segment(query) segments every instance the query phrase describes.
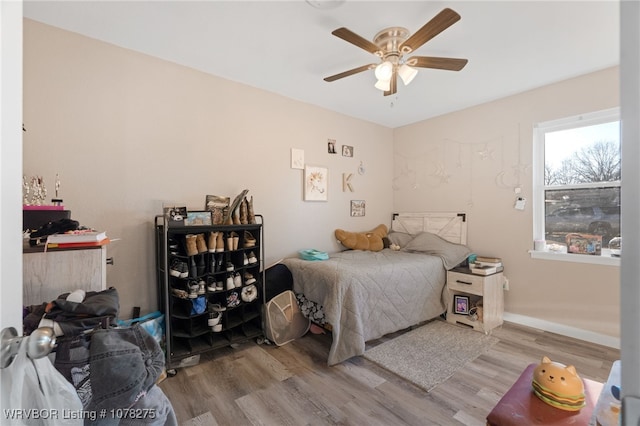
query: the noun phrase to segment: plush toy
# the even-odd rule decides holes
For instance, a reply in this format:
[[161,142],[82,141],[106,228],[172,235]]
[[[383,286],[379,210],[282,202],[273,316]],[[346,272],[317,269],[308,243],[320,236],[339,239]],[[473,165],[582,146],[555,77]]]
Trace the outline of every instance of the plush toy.
[[345,247],[351,249],[360,250],[379,251],[384,248],[383,238],[387,236],[388,230],[387,228],[383,223],[372,230],[367,232],[350,232],[340,229],[335,229],[335,235],[339,242]]
[[560,363],[552,362],[549,358],[545,356],[542,361],[534,370],[532,383],[534,394],[544,402],[554,407],[568,411],[578,411],[586,405],[585,400],[584,385],[574,366],[566,366]]

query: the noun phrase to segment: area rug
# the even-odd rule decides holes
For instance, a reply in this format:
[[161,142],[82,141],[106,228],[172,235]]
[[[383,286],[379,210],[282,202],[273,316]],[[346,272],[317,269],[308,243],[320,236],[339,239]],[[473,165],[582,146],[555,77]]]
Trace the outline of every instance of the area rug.
[[492,346],[498,342],[497,338],[465,327],[452,324],[439,320],[434,320],[416,329],[410,331],[366,351],[364,357],[405,379],[428,392],[441,383],[445,381],[466,364],[489,350]]

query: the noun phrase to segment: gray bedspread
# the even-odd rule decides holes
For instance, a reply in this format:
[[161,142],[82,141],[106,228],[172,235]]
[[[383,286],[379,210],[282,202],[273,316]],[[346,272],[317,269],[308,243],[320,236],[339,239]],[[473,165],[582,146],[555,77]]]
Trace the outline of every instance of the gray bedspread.
[[366,342],[439,316],[446,310],[445,292],[446,272],[442,259],[437,256],[385,249],[379,252],[352,250],[332,254],[327,261],[307,261],[295,258],[288,258],[282,261],[292,272],[295,292],[302,293],[309,299],[323,306],[327,322],[331,324],[333,339],[327,363],[332,366],[354,356],[364,354]]

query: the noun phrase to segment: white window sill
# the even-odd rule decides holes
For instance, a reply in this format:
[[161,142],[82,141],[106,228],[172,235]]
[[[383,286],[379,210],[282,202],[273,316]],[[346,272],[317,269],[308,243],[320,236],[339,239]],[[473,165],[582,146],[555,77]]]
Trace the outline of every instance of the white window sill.
[[602,249],[602,253],[601,256],[550,252],[548,251],[544,251],[528,250],[531,258],[536,259],[562,261],[569,262],[595,264],[599,265],[618,266],[620,265],[620,258],[618,257],[611,256],[609,249]]

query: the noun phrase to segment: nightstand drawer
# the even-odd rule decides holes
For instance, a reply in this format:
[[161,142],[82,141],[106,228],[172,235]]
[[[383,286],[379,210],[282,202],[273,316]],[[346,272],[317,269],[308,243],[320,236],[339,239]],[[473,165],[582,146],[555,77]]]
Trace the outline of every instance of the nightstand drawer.
[[485,276],[467,274],[449,271],[447,274],[447,285],[450,290],[460,291],[473,294],[482,295],[483,293],[483,285],[486,278]]

